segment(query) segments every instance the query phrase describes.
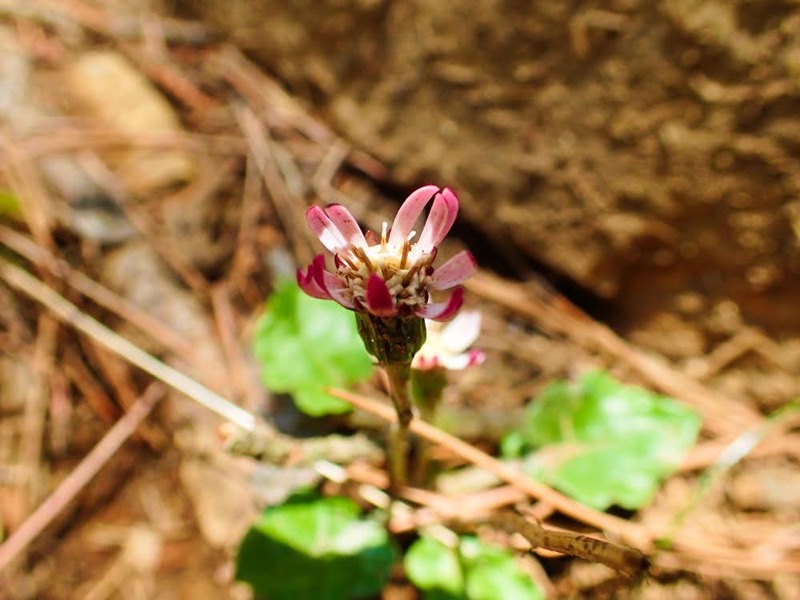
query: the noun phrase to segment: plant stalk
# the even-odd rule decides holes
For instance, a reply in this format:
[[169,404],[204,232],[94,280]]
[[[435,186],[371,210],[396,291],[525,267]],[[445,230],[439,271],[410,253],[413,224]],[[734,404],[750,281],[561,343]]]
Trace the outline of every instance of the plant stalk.
[[397,422],[392,425],[390,432],[389,457],[390,490],[395,493],[402,487],[406,485],[408,480],[409,425],[413,415],[409,391],[410,363],[397,363],[384,365],[389,381],[390,394],[397,413]]

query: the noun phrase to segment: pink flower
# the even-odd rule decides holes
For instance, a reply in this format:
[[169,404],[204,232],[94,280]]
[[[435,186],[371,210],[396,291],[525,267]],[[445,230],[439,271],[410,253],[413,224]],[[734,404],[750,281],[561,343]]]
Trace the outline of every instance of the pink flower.
[[[332,204],[324,208],[313,206],[307,210],[306,219],[310,227],[323,244],[334,256],[335,272],[326,271],[324,255],[317,255],[306,270],[298,269],[297,280],[300,287],[311,296],[324,299],[332,299],[349,309],[382,318],[415,316],[440,321],[448,320],[459,310],[463,301],[463,289],[456,286],[470,276],[477,266],[468,250],[458,253],[438,268],[433,268],[438,246],[452,227],[458,211],[458,199],[451,190],[429,185],[415,190],[401,205],[390,230],[385,222],[380,239],[369,231],[365,237],[355,219],[343,205]],[[433,201],[427,220],[416,242],[411,242],[417,235],[412,229],[422,211],[431,200]],[[456,287],[446,302],[429,303],[429,290],[445,290]]]
[[486,358],[482,350],[474,349],[468,350],[479,336],[481,325],[481,315],[479,311],[466,311],[461,313],[448,323],[444,324],[426,320],[427,334],[426,341],[414,357],[411,365],[412,369],[424,371],[440,368],[448,370],[461,370],[468,367],[482,364]]

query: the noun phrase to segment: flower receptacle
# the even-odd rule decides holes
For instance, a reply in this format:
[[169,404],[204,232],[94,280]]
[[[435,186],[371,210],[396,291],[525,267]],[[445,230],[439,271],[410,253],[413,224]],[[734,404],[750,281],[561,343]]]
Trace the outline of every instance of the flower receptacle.
[[356,317],[359,333],[368,352],[374,356],[379,364],[383,366],[402,364],[410,365],[413,358],[425,342],[426,338],[426,328],[424,319],[417,317],[393,317],[383,318],[364,312],[356,312]]

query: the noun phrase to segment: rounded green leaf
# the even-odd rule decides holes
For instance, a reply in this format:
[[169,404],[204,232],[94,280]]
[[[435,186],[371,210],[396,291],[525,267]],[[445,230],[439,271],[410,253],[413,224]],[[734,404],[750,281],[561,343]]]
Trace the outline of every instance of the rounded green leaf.
[[438,540],[424,535],[414,542],[408,550],[404,559],[404,567],[409,580],[420,589],[428,591],[439,590],[455,597],[460,597],[463,592],[464,581],[456,551]]
[[301,411],[314,416],[350,411],[350,404],[321,392],[325,386],[342,386],[368,378],[372,371],[372,361],[365,349],[359,335],[353,314],[334,302],[315,299],[304,294],[295,283],[287,281],[282,283],[268,300],[264,314],[257,323],[254,341],[254,352],[261,366],[261,378],[265,386],[273,392],[291,393]]
[[366,598],[378,594],[388,580],[390,569],[396,558],[396,552],[384,527],[378,522],[361,518],[359,508],[351,499],[338,497],[319,499],[300,497],[279,506],[267,508],[258,522],[253,525],[241,543],[237,557],[236,578],[250,584],[257,595],[274,600],[338,600],[342,598]]
[[526,469],[533,476],[561,490],[587,505],[603,511],[614,504],[629,509],[638,509],[650,501],[660,481],[677,467],[686,451],[694,444],[700,428],[700,418],[694,411],[666,397],[660,396],[639,387],[622,385],[604,372],[587,373],[575,386],[561,381],[550,385],[528,406],[523,427],[519,433],[528,447],[539,449],[526,459]]

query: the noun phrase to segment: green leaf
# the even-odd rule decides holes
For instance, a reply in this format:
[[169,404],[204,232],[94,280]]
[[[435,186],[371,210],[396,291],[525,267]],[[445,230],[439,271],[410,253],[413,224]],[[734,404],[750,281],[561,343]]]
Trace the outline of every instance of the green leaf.
[[240,545],[236,563],[236,579],[250,584],[257,595],[273,600],[331,600],[366,598],[379,593],[389,578],[390,568],[398,556],[384,526],[375,521],[361,518],[359,508],[350,498],[336,497],[319,499],[300,496],[283,505],[267,508],[258,522],[251,527]]
[[404,559],[404,567],[409,578],[418,588],[431,592],[437,590],[444,593],[445,597],[460,597],[464,588],[464,583],[460,565],[456,551],[438,540],[431,537],[423,536],[414,542],[408,550]]
[[526,469],[532,476],[561,490],[587,505],[601,511],[615,504],[628,509],[638,509],[650,501],[660,481],[675,470],[687,450],[694,444],[702,422],[697,413],[667,397],[657,395],[642,388],[623,385],[605,373],[597,371],[586,374],[575,386],[562,381],[552,384],[527,408],[523,426],[520,432],[527,448],[539,448],[526,459]]
[[457,548],[452,548],[435,539],[424,536],[413,543],[405,556],[404,565],[408,577],[424,594],[425,600],[536,600],[544,598],[537,585],[517,564],[514,554],[508,550],[483,542],[472,536],[461,537]]
[[368,378],[372,371],[372,362],[358,334],[353,313],[332,301],[314,299],[303,293],[295,283],[287,281],[282,283],[268,300],[264,314],[257,323],[254,342],[254,352],[261,366],[261,377],[265,386],[273,392],[290,393],[301,410],[313,417],[350,411],[350,405],[321,391],[325,386],[343,386]]
[[527,600],[544,599],[536,583],[518,565],[515,557],[510,551],[484,542],[474,537],[466,537],[462,539],[460,548],[466,572],[466,595],[469,600]]

